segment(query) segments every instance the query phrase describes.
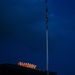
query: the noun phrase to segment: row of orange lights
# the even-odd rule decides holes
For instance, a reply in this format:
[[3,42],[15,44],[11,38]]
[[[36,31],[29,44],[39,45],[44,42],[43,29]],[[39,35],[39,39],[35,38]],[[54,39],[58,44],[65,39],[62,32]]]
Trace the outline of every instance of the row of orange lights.
[[32,69],[36,69],[36,65],[28,63],[18,62],[18,65],[24,67],[31,68]]

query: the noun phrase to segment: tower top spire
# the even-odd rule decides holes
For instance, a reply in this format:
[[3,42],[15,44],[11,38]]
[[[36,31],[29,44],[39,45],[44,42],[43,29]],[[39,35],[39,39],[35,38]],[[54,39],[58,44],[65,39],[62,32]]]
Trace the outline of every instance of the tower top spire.
[[45,0],[46,4],[46,28],[48,31],[48,11],[47,0]]

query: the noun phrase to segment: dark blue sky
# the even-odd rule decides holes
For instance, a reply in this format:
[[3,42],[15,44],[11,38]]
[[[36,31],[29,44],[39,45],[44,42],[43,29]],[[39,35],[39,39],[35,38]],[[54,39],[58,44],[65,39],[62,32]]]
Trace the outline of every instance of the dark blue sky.
[[[46,65],[45,67],[46,61],[46,57],[45,36],[45,1],[43,0],[0,0],[0,64],[4,63],[8,63],[17,64],[19,60],[20,61],[32,63],[37,65],[37,68],[44,70],[46,69]],[[74,5],[75,1],[73,0],[48,0],[49,18],[49,71],[53,71],[57,72],[58,75],[74,75],[75,73],[75,3]]]

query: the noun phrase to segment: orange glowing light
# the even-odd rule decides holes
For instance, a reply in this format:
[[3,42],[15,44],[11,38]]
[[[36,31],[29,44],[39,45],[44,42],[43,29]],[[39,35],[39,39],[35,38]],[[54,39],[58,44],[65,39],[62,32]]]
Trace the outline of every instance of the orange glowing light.
[[18,65],[24,67],[31,68],[32,69],[36,69],[36,65],[28,63],[18,62]]

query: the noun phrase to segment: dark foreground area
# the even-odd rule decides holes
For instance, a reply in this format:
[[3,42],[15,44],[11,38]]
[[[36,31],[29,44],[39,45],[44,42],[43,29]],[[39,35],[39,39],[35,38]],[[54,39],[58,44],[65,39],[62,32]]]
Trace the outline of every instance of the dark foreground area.
[[[0,64],[0,75],[47,75],[47,72],[45,71],[40,70],[36,69],[32,69],[24,67],[18,66],[19,65],[9,64]],[[49,75],[58,75],[54,72],[49,72]]]

